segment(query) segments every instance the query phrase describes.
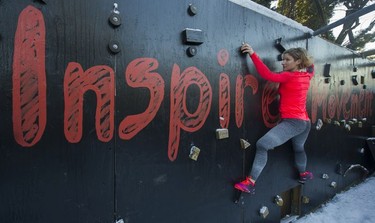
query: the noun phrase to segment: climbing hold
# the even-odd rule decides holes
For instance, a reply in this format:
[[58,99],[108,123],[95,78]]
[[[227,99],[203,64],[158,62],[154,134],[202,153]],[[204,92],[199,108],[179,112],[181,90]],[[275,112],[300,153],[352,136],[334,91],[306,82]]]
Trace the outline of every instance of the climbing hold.
[[241,148],[244,149],[248,148],[251,144],[249,142],[244,139],[240,139]]
[[316,127],[316,130],[320,130],[321,129],[323,125],[323,121],[320,119],[318,119]]
[[274,199],[276,204],[281,207],[282,205],[283,207],[283,199],[280,197],[282,196],[276,195],[275,199]]
[[265,206],[263,206],[260,210],[259,212],[262,217],[262,218],[266,218],[268,216],[269,212],[268,208]]
[[229,134],[228,129],[224,128],[219,128],[221,129],[216,129],[216,138],[218,139],[222,139],[229,138]]
[[330,186],[334,188],[338,187],[337,186],[337,184],[334,180],[333,182],[331,182]]
[[190,150],[190,152],[189,157],[193,160],[197,161],[200,151],[200,149],[198,147],[194,146],[192,146]]
[[309,201],[309,197],[305,196],[302,196],[302,203],[307,204],[308,204],[310,200]]

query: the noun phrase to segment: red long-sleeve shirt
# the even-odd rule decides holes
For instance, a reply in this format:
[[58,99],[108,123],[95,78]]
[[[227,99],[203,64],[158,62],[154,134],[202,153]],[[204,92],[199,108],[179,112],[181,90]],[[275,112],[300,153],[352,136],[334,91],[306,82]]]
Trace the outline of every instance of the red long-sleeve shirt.
[[265,79],[272,82],[276,82],[280,83],[279,85],[278,92],[280,96],[279,109],[280,114],[282,118],[292,118],[305,120],[309,120],[308,114],[306,110],[306,104],[307,96],[310,84],[310,81],[314,74],[314,65],[311,66],[312,69],[306,69],[310,72],[304,71],[283,71],[279,73],[275,73],[270,71],[268,67],[263,63],[256,53],[253,53],[250,57],[252,60],[258,73]]

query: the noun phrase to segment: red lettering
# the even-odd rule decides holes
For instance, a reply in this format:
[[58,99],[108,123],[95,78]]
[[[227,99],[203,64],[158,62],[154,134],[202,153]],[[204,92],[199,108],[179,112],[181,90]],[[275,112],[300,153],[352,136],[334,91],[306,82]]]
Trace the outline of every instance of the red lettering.
[[[13,129],[16,142],[21,146],[30,147],[39,142],[45,130],[47,120],[46,91],[47,86],[45,68],[45,27],[43,15],[38,9],[28,5],[19,16],[14,44],[12,101],[13,105]],[[64,80],[64,133],[67,140],[72,143],[77,143],[82,139],[83,102],[85,93],[90,90],[96,94],[97,101],[95,121],[96,133],[100,141],[107,142],[113,138],[114,128],[115,79],[113,69],[105,65],[94,66],[84,71],[79,63],[71,62],[66,68]],[[181,129],[188,132],[196,132],[203,126],[210,112],[212,100],[212,89],[206,76],[197,67],[189,67],[181,73],[178,65],[174,64],[171,77],[168,157],[172,162],[177,158],[180,140]],[[165,84],[163,79],[157,71],[159,64],[157,60],[152,58],[137,58],[130,63],[126,69],[125,74],[126,83],[132,88],[147,88],[150,93],[149,105],[143,113],[128,116],[122,120],[119,126],[119,138],[127,140],[133,138],[154,119],[164,99],[165,89]],[[314,84],[312,88],[312,97],[311,112],[312,122],[316,122],[318,116],[341,119],[358,118],[371,117],[374,96],[371,90],[361,90],[357,94],[351,89],[333,91],[330,85],[324,85]],[[241,127],[244,119],[244,96],[246,87],[251,87],[253,96],[258,90],[258,81],[253,75],[237,75],[235,90],[235,117],[237,127]],[[278,114],[272,114],[277,97],[277,83],[266,82],[262,95],[262,115],[265,126],[270,128],[276,125],[279,119]],[[227,74],[221,73],[219,79],[218,105],[221,128],[229,128],[230,118],[230,80]],[[193,85],[197,86],[199,90],[199,98],[196,109],[192,114],[188,107],[187,89]],[[229,52],[225,49],[221,49],[217,55],[218,64],[223,68],[229,60]]]
[[271,128],[275,126],[279,120],[279,115],[278,113],[274,115],[270,112],[269,106],[277,99],[278,92],[277,91],[278,85],[277,83],[269,82],[267,81],[264,88],[262,96],[262,114],[264,123],[266,127]]
[[[343,102],[341,102],[343,113],[344,119],[349,119],[350,117],[351,111],[349,107],[347,110],[347,104],[349,104],[350,96],[351,93],[348,91],[347,91],[343,93],[341,97],[341,101]],[[340,117],[338,114],[337,118],[339,119]]]
[[[341,98],[339,92],[337,92],[332,95],[335,99],[335,104],[328,104],[328,106],[323,106],[325,107],[329,107],[326,109],[331,110],[332,110],[332,117],[330,114],[329,117],[330,119],[337,117],[335,118],[340,119],[342,111],[344,111],[345,103],[350,99],[345,97],[347,96],[343,96],[343,93],[341,93]],[[323,110],[323,119],[327,118],[325,113],[326,111],[324,108]],[[332,96],[328,96],[328,90],[325,91],[325,97],[330,97]],[[348,95],[351,93],[347,94]]]
[[135,115],[130,115],[123,120],[120,124],[119,129],[119,134],[120,138],[125,139],[130,139],[136,135],[140,131],[144,128],[152,121],[156,114],[159,109],[164,97],[164,81],[158,73],[154,72],[158,67],[158,60],[151,58],[139,58],[132,61],[128,66],[125,73],[126,80],[130,87],[138,88],[145,87],[149,89],[150,93],[150,99],[149,104],[147,108],[143,113]]
[[253,76],[248,74],[249,75],[245,75],[245,80],[242,79],[244,78],[240,75],[237,76],[236,85],[236,102],[235,111],[236,123],[237,127],[241,127],[243,122],[244,114],[244,92],[246,87],[251,87],[253,91],[251,92],[254,94],[257,92],[258,88],[258,83],[257,79]]
[[[230,116],[230,80],[228,75],[224,73],[220,73],[219,86],[219,110],[220,124],[221,128],[228,128],[229,124]],[[217,60],[219,65],[223,67],[225,66],[229,59],[229,53],[226,49],[222,49],[218,52],[217,56]]]
[[334,117],[336,113],[336,111],[339,112],[339,111],[338,107],[342,107],[337,105],[339,104],[337,99],[335,95],[330,95],[328,99],[328,116],[330,119],[334,118]]
[[18,21],[17,29],[15,35],[14,49],[13,70],[13,129],[16,142],[22,146],[30,147],[36,144],[40,139],[44,132],[46,124],[46,87],[45,62],[45,25],[42,13],[37,9],[31,6],[27,6],[20,14]]
[[323,120],[327,119],[326,118],[327,104],[327,99],[328,93],[324,87],[318,88],[314,86],[316,85],[312,85],[312,95],[311,114],[311,119],[314,124],[317,121],[318,117],[318,107],[320,107],[321,105],[323,112],[322,110]]
[[226,49],[222,49],[218,52],[217,56],[217,60],[220,66],[223,66],[221,67],[225,66],[229,59],[229,53]]
[[373,101],[372,103],[373,99],[374,95],[373,95],[372,91],[370,91],[366,90],[365,94],[363,112],[363,117],[368,117],[372,116],[373,112],[372,111]]
[[244,105],[243,106],[244,100],[244,92],[243,81],[243,77],[240,75],[238,75],[236,81],[236,88],[235,107],[235,112],[236,126],[238,127],[242,126],[243,119]]
[[223,73],[220,74],[219,89],[219,110],[220,124],[221,128],[228,128],[229,124],[230,114],[230,81],[228,75],[227,75]]
[[351,117],[358,117],[359,113],[359,108],[358,95],[354,94],[352,94],[351,97],[351,110],[350,108],[351,112]]
[[365,99],[365,94],[364,90],[360,90],[359,97],[359,118],[364,118],[366,113],[364,101]]
[[350,89],[345,91],[339,90],[342,92],[332,92],[332,90],[328,90],[328,86],[323,86],[317,89],[313,84],[312,89],[312,99],[311,112],[312,122],[316,122],[318,115],[318,107],[322,107],[321,116],[326,120],[327,114],[330,119],[334,118],[338,120],[342,119],[359,118],[363,118],[367,116],[371,116],[372,112],[372,105],[373,95],[370,91],[364,90],[360,90],[358,94],[352,91],[354,90],[349,91]]
[[[194,67],[189,67],[180,74],[180,68],[175,64],[172,71],[170,101],[170,122],[168,150],[168,156],[171,161],[173,161],[177,158],[178,152],[181,128],[182,129],[189,132],[194,132],[200,129],[205,122],[210,111],[212,100],[212,91],[210,83],[204,74],[198,69]],[[189,86],[194,84],[197,85],[200,91],[200,95],[197,110],[193,113],[189,112],[186,106],[186,92]]]
[[90,68],[84,72],[80,64],[72,62],[70,62],[65,72],[64,83],[64,99],[65,103],[64,118],[64,131],[66,139],[71,143],[75,143],[79,142],[82,136],[83,101],[84,93],[90,90],[94,91],[97,97],[97,102],[95,122],[97,136],[100,141],[107,142],[112,139],[114,130],[114,97],[115,87],[114,72],[110,67],[102,65],[103,66],[95,66]]

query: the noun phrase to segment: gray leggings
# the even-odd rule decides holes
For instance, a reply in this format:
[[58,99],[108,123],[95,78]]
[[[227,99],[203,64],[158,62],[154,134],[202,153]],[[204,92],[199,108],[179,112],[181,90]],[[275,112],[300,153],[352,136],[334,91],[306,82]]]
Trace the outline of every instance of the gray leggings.
[[267,162],[268,157],[267,152],[272,149],[285,143],[291,138],[292,142],[295,158],[295,164],[297,168],[300,173],[305,172],[307,160],[306,155],[304,148],[305,141],[307,140],[308,135],[311,128],[311,123],[308,121],[297,119],[283,119],[278,125],[274,127],[270,130],[261,138],[257,141],[256,146],[256,153],[250,175],[256,181],[265,166]]

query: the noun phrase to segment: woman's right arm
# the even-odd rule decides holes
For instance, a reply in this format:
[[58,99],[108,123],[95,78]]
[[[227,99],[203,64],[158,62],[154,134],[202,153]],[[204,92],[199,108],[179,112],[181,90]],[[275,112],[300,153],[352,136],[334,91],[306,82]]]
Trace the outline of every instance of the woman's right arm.
[[269,70],[269,69],[258,56],[256,53],[253,53],[250,57],[252,60],[254,64],[256,69],[262,78],[263,78],[269,81],[275,82],[279,82],[279,83],[287,81],[289,76],[288,73],[275,73]]

